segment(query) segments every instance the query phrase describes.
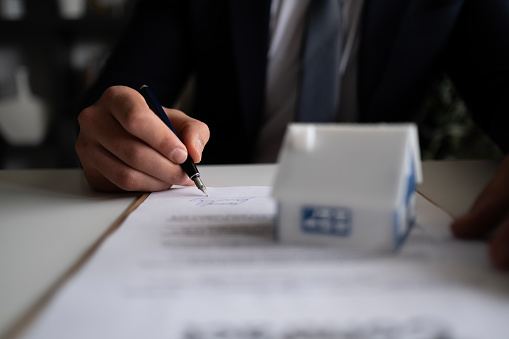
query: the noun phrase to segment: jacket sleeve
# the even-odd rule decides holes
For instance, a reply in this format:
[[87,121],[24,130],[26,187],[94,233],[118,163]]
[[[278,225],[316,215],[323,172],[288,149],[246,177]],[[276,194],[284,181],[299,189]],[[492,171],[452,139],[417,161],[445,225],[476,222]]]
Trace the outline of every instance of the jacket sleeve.
[[509,153],[509,11],[509,2],[505,0],[466,0],[455,32],[448,56],[448,69],[452,79],[469,108],[475,121],[499,146],[504,153]]
[[97,79],[85,93],[83,98],[80,102],[80,109],[87,107],[99,99],[106,88],[115,85],[124,85],[138,90],[142,84],[148,84],[158,96],[163,105],[170,106],[174,103],[187,79],[193,64],[189,50],[190,41],[186,27],[188,23],[188,14],[187,1],[155,0],[144,0],[138,2],[130,22],[123,35],[116,45]]

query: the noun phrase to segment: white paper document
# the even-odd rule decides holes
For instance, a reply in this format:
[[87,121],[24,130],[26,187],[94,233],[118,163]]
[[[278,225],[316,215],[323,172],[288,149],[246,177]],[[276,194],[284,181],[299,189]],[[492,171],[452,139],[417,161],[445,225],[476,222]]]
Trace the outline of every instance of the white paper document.
[[243,187],[209,188],[209,198],[193,187],[151,194],[101,246],[83,268],[62,287],[26,334],[26,338],[95,338],[208,339],[216,338],[267,339],[271,338],[442,339],[509,339],[509,276],[495,272],[490,266],[485,243],[456,241],[447,230],[451,219],[444,212],[420,196],[417,202],[417,224],[399,253],[376,254],[347,252],[339,248],[302,247],[282,245],[274,239],[276,220],[276,204],[270,196],[270,187]]

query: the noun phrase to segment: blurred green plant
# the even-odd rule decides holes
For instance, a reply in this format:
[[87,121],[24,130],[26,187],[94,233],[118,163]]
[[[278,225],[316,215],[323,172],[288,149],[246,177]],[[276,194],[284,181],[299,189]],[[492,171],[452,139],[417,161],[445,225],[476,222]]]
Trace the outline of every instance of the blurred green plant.
[[419,136],[421,148],[421,155],[423,160],[482,159],[501,159],[503,155],[499,148],[493,142],[473,121],[464,102],[452,82],[447,76],[443,75],[435,81],[422,107],[422,119],[419,125]]

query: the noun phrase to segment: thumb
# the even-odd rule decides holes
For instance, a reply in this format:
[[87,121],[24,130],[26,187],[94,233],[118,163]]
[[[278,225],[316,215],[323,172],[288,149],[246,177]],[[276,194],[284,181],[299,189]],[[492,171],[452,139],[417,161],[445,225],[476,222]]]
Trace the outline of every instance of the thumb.
[[497,189],[493,189],[489,184],[480,196],[479,196],[471,210],[466,214],[456,219],[451,225],[451,230],[456,237],[460,238],[469,239],[480,238],[487,235],[495,229],[503,219],[507,213],[509,206],[505,193],[501,194]]
[[487,235],[499,226],[499,225],[509,212],[509,157],[506,157],[499,167],[495,175],[477,198],[473,206],[469,212],[463,216],[455,220],[451,225],[451,229],[454,235],[460,238],[478,238]]
[[505,270],[509,271],[509,218],[506,218],[499,228],[495,234],[491,243],[490,249],[490,253],[491,259],[493,263],[497,268],[501,270]]

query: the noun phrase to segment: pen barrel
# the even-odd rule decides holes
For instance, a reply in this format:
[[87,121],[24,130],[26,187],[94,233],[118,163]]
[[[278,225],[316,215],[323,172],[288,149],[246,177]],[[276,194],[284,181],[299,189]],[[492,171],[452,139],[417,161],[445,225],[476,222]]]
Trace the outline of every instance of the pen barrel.
[[145,99],[149,107],[170,129],[180,140],[180,137],[166,114],[166,113],[157,99],[155,95],[148,86],[144,85],[140,88],[140,92]]
[[[140,87],[140,92],[145,99],[150,109],[167,125],[176,136],[180,139],[180,138],[177,132],[154,94],[146,84]],[[198,173],[199,177],[199,172],[196,166],[190,156],[188,155],[186,160],[180,166],[190,178],[194,180]]]
[[191,178],[197,174],[199,174],[199,172],[193,161],[189,155],[188,156],[185,162],[180,165],[187,175]]

